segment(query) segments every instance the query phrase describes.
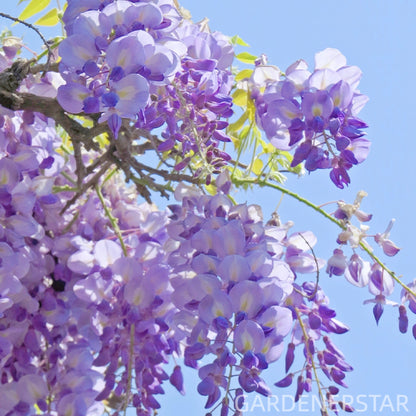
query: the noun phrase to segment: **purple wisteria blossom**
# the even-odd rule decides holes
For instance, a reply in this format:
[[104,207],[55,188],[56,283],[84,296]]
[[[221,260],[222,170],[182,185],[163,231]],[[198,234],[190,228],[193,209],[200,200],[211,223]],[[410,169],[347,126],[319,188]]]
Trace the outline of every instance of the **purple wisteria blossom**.
[[[296,62],[287,69],[284,78],[270,79],[265,81],[265,91],[260,94],[255,78],[251,80],[256,105],[258,122],[273,145],[280,150],[294,150],[292,167],[303,162],[309,172],[319,169],[331,169],[330,178],[338,188],[342,188],[350,183],[348,171],[351,167],[364,161],[368,155],[370,144],[361,130],[368,126],[356,117],[367,100],[357,89],[361,74],[359,67],[347,66],[345,57],[336,49],[329,48],[315,55],[315,68],[313,72],[309,71],[306,63],[302,60]],[[263,65],[260,61],[259,66]]]
[[159,152],[179,151],[182,156],[175,166],[176,171],[187,167],[193,155],[199,156],[203,162],[196,176],[204,174],[209,182],[211,173],[218,173],[231,157],[218,147],[221,143],[231,141],[224,131],[228,124],[227,119],[233,114],[230,94],[233,79],[229,68],[234,56],[233,49],[227,37],[217,32],[211,33],[201,26],[181,18],[174,7],[168,2],[154,3],[120,0],[116,2],[91,2],[84,7],[76,2],[70,2],[63,18],[68,34],[59,47],[61,59],[60,72],[65,81],[59,88],[57,97],[61,106],[70,113],[100,114],[99,122],[107,122],[114,138],[118,137],[124,119],[135,122],[138,127],[150,130],[164,126],[163,140],[158,147]]

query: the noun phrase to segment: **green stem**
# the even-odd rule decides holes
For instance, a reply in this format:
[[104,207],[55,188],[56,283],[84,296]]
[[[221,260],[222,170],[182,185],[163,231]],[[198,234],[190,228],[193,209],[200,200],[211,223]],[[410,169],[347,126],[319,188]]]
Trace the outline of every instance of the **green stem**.
[[254,184],[258,185],[262,187],[267,187],[281,191],[281,192],[290,196],[305,204],[336,224],[341,228],[345,229],[345,227],[340,221],[333,217],[318,206],[314,204],[305,198],[277,184],[273,183],[257,178],[239,178],[233,177],[232,180],[236,185],[245,184]]
[[118,226],[117,220],[112,214],[110,210],[106,204],[100,188],[97,184],[95,188],[97,194],[103,207],[105,213],[111,224],[112,228],[116,235],[119,241],[123,251],[124,256],[128,257],[127,256],[127,249],[124,243],[122,235],[120,230]]

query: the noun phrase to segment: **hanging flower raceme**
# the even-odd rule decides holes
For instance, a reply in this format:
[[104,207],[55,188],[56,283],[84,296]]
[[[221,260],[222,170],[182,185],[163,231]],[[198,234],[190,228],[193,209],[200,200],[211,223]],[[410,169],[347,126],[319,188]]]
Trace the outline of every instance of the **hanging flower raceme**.
[[346,65],[346,59],[338,50],[329,48],[315,55],[315,68],[313,72],[309,71],[306,62],[302,60],[296,62],[287,69],[283,78],[267,81],[264,92],[259,92],[254,79],[252,80],[258,121],[273,145],[280,150],[294,150],[292,167],[304,162],[306,169],[310,172],[319,169],[331,169],[330,178],[338,188],[342,188],[351,182],[347,171],[352,167],[364,161],[368,155],[370,143],[364,136],[363,128],[368,126],[356,117],[368,99],[356,89],[362,74],[358,67]]
[[123,0],[109,3],[93,2],[82,8],[76,1],[70,2],[63,19],[69,35],[60,45],[59,50],[61,58],[60,71],[65,83],[58,90],[58,101],[65,110],[71,113],[100,114],[98,122],[107,122],[113,136],[117,138],[124,119],[137,122],[136,126],[150,131],[164,125],[163,140],[158,146],[160,152],[173,151],[177,160],[175,170],[181,170],[187,166],[193,156],[200,156],[199,169],[195,175],[215,173],[230,159],[229,155],[218,148],[220,143],[231,141],[223,131],[228,125],[228,118],[233,114],[230,93],[233,79],[229,68],[234,56],[233,49],[227,37],[217,32],[209,33],[204,27],[182,19],[174,7],[164,3],[134,2]]
[[[308,253],[316,240],[312,233],[298,233],[287,236],[288,227],[264,226],[260,209],[256,206],[236,205],[223,193],[212,196],[198,194],[181,197],[193,193],[179,188],[175,194],[182,202],[182,206],[172,206],[173,218],[168,227],[170,237],[177,242],[177,248],[170,253],[169,263],[174,271],[172,299],[178,310],[173,316],[173,323],[178,341],[186,341],[185,364],[196,369],[199,362],[204,356],[213,357],[212,362],[199,369],[200,382],[198,392],[207,397],[206,408],[210,408],[228,393],[230,368],[233,375],[238,375],[238,384],[246,392],[256,392],[267,396],[272,393],[261,376],[262,371],[281,356],[285,347],[285,340],[289,337],[297,344],[310,342],[302,339],[298,320],[303,313],[309,316],[308,332],[314,341],[320,338],[320,331],[339,334],[347,331],[346,327],[334,318],[336,312],[326,307],[327,299],[319,289],[311,306],[307,306],[294,282],[296,274],[316,272],[324,263]],[[306,297],[312,294],[311,286],[305,286]],[[223,184],[223,178],[220,174],[218,182]],[[295,308],[300,309],[300,316],[296,315]]]

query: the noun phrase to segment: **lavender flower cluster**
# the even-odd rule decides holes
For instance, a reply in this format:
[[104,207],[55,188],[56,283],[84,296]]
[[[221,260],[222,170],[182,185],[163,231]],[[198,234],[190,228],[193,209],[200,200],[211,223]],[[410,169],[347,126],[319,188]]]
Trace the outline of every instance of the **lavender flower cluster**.
[[[264,77],[260,77],[265,86],[263,92],[256,78],[252,77],[253,98],[256,104],[258,124],[262,127],[272,144],[277,148],[283,150],[295,150],[292,162],[293,167],[305,161],[305,168],[310,172],[319,169],[331,169],[330,178],[337,187],[342,188],[350,183],[348,171],[351,167],[365,161],[371,144],[364,136],[363,128],[368,126],[356,116],[368,100],[357,89],[362,74],[358,66],[346,66],[346,58],[336,49],[329,48],[315,54],[315,68],[313,72],[309,71],[305,61],[300,60],[289,66],[283,76],[274,74],[274,79],[269,79],[265,82]],[[262,71],[263,64],[260,60],[254,73]]]
[[[272,393],[260,375],[273,362],[279,360],[288,342],[288,351],[286,355],[286,372],[290,369],[294,359],[294,349],[303,344],[306,362],[300,374],[296,396],[298,400],[304,391],[311,391],[312,378],[310,374],[314,359],[320,363],[320,368],[330,380],[344,387],[345,372],[352,369],[344,360],[342,353],[334,346],[327,334],[341,334],[347,331],[347,327],[335,319],[336,312],[328,307],[328,299],[315,282],[298,283],[300,273],[317,273],[325,262],[314,257],[310,251],[317,240],[311,232],[287,234],[291,224],[276,226],[263,224],[261,211],[258,206],[234,205],[226,195],[221,193],[214,196],[192,195],[191,191],[179,189],[177,193],[182,196],[182,206],[172,206],[173,220],[168,226],[168,233],[178,246],[168,257],[173,271],[171,281],[174,288],[172,300],[179,311],[173,315],[173,324],[177,335],[186,340],[186,346],[184,353],[186,366],[199,369],[200,381],[197,392],[207,397],[206,408],[211,408],[224,396],[221,402],[222,414],[226,415],[231,407],[227,398],[231,377],[238,376],[238,384],[235,398],[241,396],[240,391],[260,393],[267,396]],[[289,374],[283,383],[276,383],[279,387],[290,385],[293,374]],[[199,359],[208,358],[210,362],[199,368]],[[324,349],[314,348],[320,341],[324,343]],[[234,403],[236,410],[242,404]],[[331,390],[335,395],[336,386]]]
[[69,2],[64,17],[68,37],[63,40],[58,49],[61,57],[60,72],[66,82],[58,90],[58,101],[65,110],[71,113],[99,114],[99,122],[107,122],[115,138],[117,138],[124,118],[149,131],[166,125],[158,151],[173,151],[174,146],[180,158],[175,167],[179,171],[188,164],[192,156],[199,155],[203,161],[203,168],[216,171],[231,157],[218,149],[218,143],[230,140],[223,131],[228,125],[227,119],[232,115],[230,92],[233,80],[229,68],[234,56],[233,49],[228,39],[220,33],[210,33],[201,26],[183,19],[170,1],[150,2],[124,0],[86,3],[73,0]]
[[[223,415],[236,406],[228,401],[230,377],[225,371],[229,367],[238,377],[239,386],[232,397],[238,397],[242,389],[267,395],[270,391],[261,376],[262,371],[283,354],[286,339],[290,338],[289,349],[321,338],[321,332],[343,333],[347,328],[334,319],[335,313],[326,307],[327,300],[317,288],[316,299],[305,301],[313,285],[299,286],[295,283],[296,274],[315,271],[324,265],[309,253],[315,241],[311,233],[287,235],[288,226],[264,226],[259,207],[233,204],[226,194],[206,196],[191,188],[177,187],[176,196],[183,201],[181,206],[171,206],[171,218],[147,204],[136,205],[137,193],[121,186],[116,175],[103,186],[104,201],[117,219],[124,245],[120,245],[105,213],[100,198],[91,190],[74,207],[61,214],[71,192],[53,193],[53,186],[65,186],[76,168],[73,156],[67,161],[55,150],[60,140],[51,121],[38,114],[19,112],[2,115],[0,174],[1,179],[0,289],[1,395],[0,416],[33,414],[35,407],[49,415],[101,415],[107,403],[115,416],[128,405],[134,405],[138,416],[148,415],[160,406],[156,396],[164,393],[163,382],[167,380],[183,393],[183,381],[180,366],[176,365],[170,376],[163,368],[171,356],[184,356],[186,366],[199,369],[201,380],[197,391],[207,398],[207,408],[212,408],[222,398]],[[342,358],[326,363],[328,377],[342,385],[344,367],[331,367]],[[304,366],[305,378],[298,396],[309,389],[308,366]],[[231,185],[226,177],[220,176],[216,184],[226,192]],[[213,362],[200,367],[200,360],[206,355]],[[322,351],[311,351],[307,362]],[[306,328],[308,336],[302,335],[301,328]]]

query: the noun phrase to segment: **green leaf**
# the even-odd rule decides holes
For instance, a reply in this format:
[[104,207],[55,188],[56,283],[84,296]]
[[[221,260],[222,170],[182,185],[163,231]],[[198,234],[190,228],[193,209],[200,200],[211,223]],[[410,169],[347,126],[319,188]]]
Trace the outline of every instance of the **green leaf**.
[[245,126],[244,127],[241,131],[238,137],[241,141],[244,141],[247,137],[251,130],[251,126],[249,125]]
[[30,3],[29,3],[18,17],[21,20],[25,20],[44,10],[50,3],[51,0],[31,0]]
[[238,120],[233,123],[229,125],[227,131],[237,131],[241,129],[248,118],[248,116],[246,112],[244,112]]
[[51,10],[46,14],[35,22],[36,25],[43,26],[54,26],[58,24],[59,23],[59,19],[58,12],[57,8],[55,8]]
[[241,71],[235,76],[235,81],[237,81],[237,82],[247,78],[250,78],[253,72],[253,70],[249,69],[245,69]]
[[209,185],[205,185],[205,188],[210,195],[215,195],[217,193],[217,189],[215,185],[211,184]]
[[261,132],[257,126],[255,124],[253,127],[253,138],[258,140],[261,139]]
[[241,89],[237,89],[233,94],[233,103],[237,105],[243,107],[247,106],[248,96],[248,91]]
[[262,171],[264,165],[262,160],[260,159],[256,159],[253,164],[252,166],[252,170],[255,175],[260,175],[260,174]]
[[237,55],[236,56],[237,59],[244,63],[250,64],[254,64],[255,61],[258,57],[247,52],[243,52]]
[[241,46],[248,47],[249,45],[237,35],[235,35],[230,39],[233,45],[237,45]]

